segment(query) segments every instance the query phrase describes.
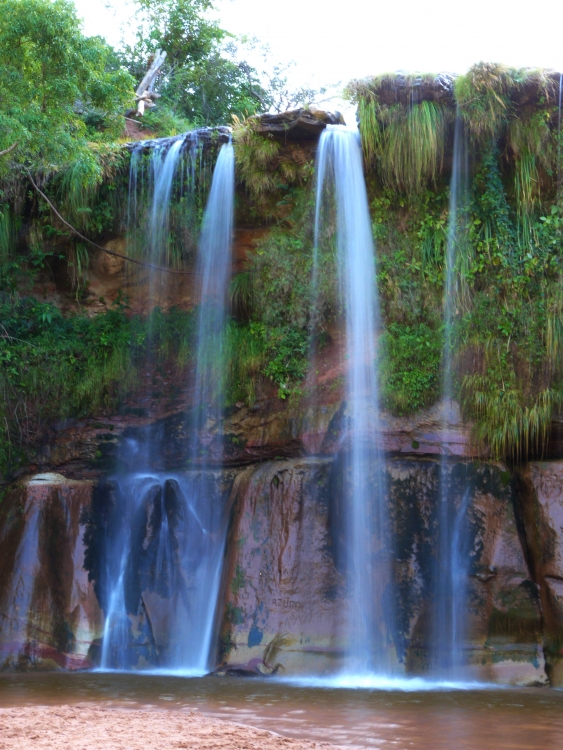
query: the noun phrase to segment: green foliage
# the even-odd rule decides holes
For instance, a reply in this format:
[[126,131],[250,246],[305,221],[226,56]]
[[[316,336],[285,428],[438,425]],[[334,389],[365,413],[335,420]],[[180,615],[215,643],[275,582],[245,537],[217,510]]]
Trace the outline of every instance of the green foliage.
[[476,419],[476,428],[474,434],[479,446],[485,451],[490,450],[493,457],[501,457],[516,461],[535,455],[541,455],[546,445],[555,408],[561,406],[563,395],[548,388],[538,393],[530,405],[524,405],[522,391],[518,386],[499,389],[490,377],[475,375],[465,377],[464,384],[464,392],[468,394],[463,403],[467,413]]
[[[478,149],[475,168],[470,175],[470,192],[458,218],[458,228],[452,333],[454,394],[459,397],[465,417],[474,421],[474,439],[479,448],[496,458],[515,460],[543,453],[553,414],[560,408],[563,389],[563,307],[561,295],[561,254],[563,250],[563,222],[556,202],[542,216],[538,185],[528,202],[512,185],[521,178],[516,169],[504,169],[501,151],[489,141]],[[426,190],[405,200],[370,175],[371,206],[378,246],[379,279],[384,325],[381,372],[383,401],[394,413],[405,414],[431,404],[439,394],[442,380],[440,363],[443,338],[441,324],[448,223],[447,191]],[[513,157],[526,151],[535,155],[533,179],[540,179],[544,198],[550,194],[545,177],[553,167],[554,138],[542,125],[548,121],[540,101],[537,115],[528,114],[522,124],[506,129],[513,140],[508,148]],[[527,237],[523,227],[524,211],[530,225]]]
[[457,78],[455,82],[455,96],[461,113],[475,138],[497,138],[515,113],[515,101],[525,89],[532,90],[536,96],[548,97],[553,84],[547,71],[526,68],[516,69],[498,64],[480,63],[471,68],[468,73]]
[[[3,93],[0,103],[0,151],[16,142],[19,147],[7,158],[0,159],[0,174],[6,175],[11,163],[21,163],[48,170],[60,167],[80,153],[86,159],[89,141],[114,140],[123,127],[122,115],[132,96],[133,82],[129,74],[118,66],[112,51],[100,38],[83,37],[73,4],[65,0],[0,0],[0,65],[3,81]],[[92,118],[95,111],[100,117]]]
[[[137,80],[141,80],[156,50],[161,49],[167,51],[167,59],[160,75],[159,90],[161,97],[152,118],[159,126],[159,133],[169,123],[175,131],[176,125],[171,115],[182,118],[196,126],[226,124],[233,115],[243,116],[254,113],[262,104],[264,92],[252,67],[243,62],[236,62],[229,53],[230,47],[225,41],[229,35],[208,17],[213,5],[210,0],[136,0],[137,39],[135,45],[124,47],[122,58],[128,69]],[[168,113],[165,118],[158,112],[161,108]]]
[[256,307],[252,274],[248,270],[235,275],[230,282],[229,291],[230,307],[232,313],[237,320],[248,319]]
[[442,169],[446,127],[450,114],[447,108],[436,102],[424,101],[406,108],[399,104],[389,106],[380,104],[375,100],[360,100],[360,129],[368,163],[377,163],[384,184],[392,188],[411,194],[421,191],[430,181],[435,182]]
[[269,193],[274,191],[277,183],[275,173],[282,144],[271,136],[263,137],[256,132],[259,121],[251,119],[243,122],[235,118],[234,123],[233,138],[236,145],[235,154],[237,170],[241,180],[248,190],[253,201],[259,204],[264,202]]
[[508,140],[515,158],[515,193],[519,218],[519,224],[522,234],[522,242],[527,244],[532,240],[531,231],[534,211],[540,206],[541,192],[541,184],[540,167],[549,173],[556,165],[556,152],[549,128],[549,114],[543,109],[527,117],[516,117],[510,122],[508,130]]
[[228,123],[233,116],[243,117],[253,114],[261,107],[263,92],[253,70],[247,65],[235,63],[217,50],[198,64],[183,67],[176,71],[163,90],[164,101],[196,125],[215,125]]
[[312,249],[300,234],[277,227],[263,242],[259,244],[251,262],[250,269],[253,276],[253,293],[255,301],[255,308],[260,311],[260,320],[273,328],[288,325],[300,329],[306,329],[308,325],[311,302],[310,282],[312,266]]
[[176,360],[176,366],[182,367],[188,359],[192,332],[192,319],[190,315],[175,309],[165,316],[157,308],[148,319],[126,317],[123,303],[118,300],[114,308],[93,318],[80,314],[65,316],[53,305],[26,298],[13,304],[0,303],[0,472],[10,472],[24,455],[28,457],[41,440],[47,422],[68,418],[82,418],[116,408],[119,398],[136,386],[137,370],[148,362],[164,364]]
[[[124,151],[116,146],[101,144],[93,144],[88,151],[82,152],[69,162],[67,166],[54,175],[46,187],[47,192],[64,216],[75,228],[92,237],[100,236],[104,231],[114,231],[120,228],[122,205],[124,196],[127,160]],[[44,226],[48,235],[51,220],[50,210],[42,201],[40,208],[44,215]]]
[[296,221],[289,230],[287,222],[274,228],[268,236],[258,244],[255,252],[249,260],[247,272],[236,276],[231,287],[232,311],[239,311],[239,323],[232,323],[229,329],[228,350],[229,374],[227,378],[230,402],[242,401],[252,405],[257,395],[257,386],[261,378],[269,380],[277,387],[279,398],[284,398],[300,393],[300,385],[307,372],[313,302],[310,284],[312,256],[311,238],[307,234],[307,201],[303,207],[298,200],[290,216]]
[[257,132],[260,122],[255,118],[249,118],[243,121],[234,116],[233,121],[233,135],[238,178],[247,190],[255,212],[262,217],[267,217],[271,220],[287,215],[295,200],[294,192],[310,183],[313,173],[313,165],[309,154],[297,143],[283,143],[269,134],[264,136]]
[[357,102],[363,148],[367,165],[377,169],[384,186],[413,195],[423,190],[430,181],[435,183],[441,173],[447,127],[452,120],[451,102],[446,98],[420,98],[421,86],[426,91],[436,85],[434,76],[385,74],[381,76],[352,82],[347,89],[347,94]]
[[184,116],[175,112],[173,108],[166,103],[160,103],[157,107],[150,109],[146,111],[141,122],[142,127],[150,132],[151,137],[166,137],[178,135],[194,129],[194,124]]
[[443,337],[441,331],[433,329],[424,323],[412,326],[393,323],[388,326],[382,343],[385,354],[381,375],[383,387],[382,399],[384,406],[399,415],[405,415],[431,405],[439,396],[441,382],[440,375],[440,365],[443,347]]
[[228,403],[242,402],[250,406],[255,402],[257,395],[257,386],[260,378],[269,379],[277,388],[278,397],[284,399],[300,393],[300,383],[305,376],[308,364],[309,340],[308,331],[289,326],[270,327],[261,322],[251,322],[246,325],[232,323],[228,328],[227,361],[228,365],[227,384]]

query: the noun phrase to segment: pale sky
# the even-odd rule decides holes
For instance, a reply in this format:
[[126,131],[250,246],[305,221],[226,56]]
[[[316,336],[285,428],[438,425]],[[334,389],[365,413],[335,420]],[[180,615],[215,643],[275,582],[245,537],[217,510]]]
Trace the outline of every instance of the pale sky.
[[[292,75],[293,82],[318,86],[398,69],[427,72],[463,72],[472,64],[481,60],[500,62],[517,66],[563,68],[563,0],[365,0],[277,0],[216,0],[217,16],[223,28],[234,33],[255,36],[271,46],[272,60],[282,62],[294,60],[297,64]],[[115,12],[106,10],[106,0],[76,0],[78,11],[85,20],[84,29],[87,34],[101,34],[113,45],[119,41],[119,24],[128,17],[126,3],[113,2]]]

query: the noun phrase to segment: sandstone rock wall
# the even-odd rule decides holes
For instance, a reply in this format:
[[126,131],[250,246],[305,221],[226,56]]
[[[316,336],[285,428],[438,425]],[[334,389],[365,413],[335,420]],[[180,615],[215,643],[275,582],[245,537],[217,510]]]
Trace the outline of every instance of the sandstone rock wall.
[[544,648],[548,670],[552,683],[559,686],[563,685],[563,461],[550,461],[548,462],[533,462],[518,472],[518,489],[517,496],[527,554],[532,574],[539,591],[543,616]]
[[[330,674],[341,668],[345,651],[348,593],[341,553],[346,542],[342,527],[343,469],[338,457],[301,457],[263,462],[218,473],[217,491],[232,510],[224,566],[215,663],[220,671],[270,672]],[[465,644],[468,677],[509,684],[545,684],[548,673],[553,685],[561,682],[561,636],[563,621],[560,586],[562,550],[563,462],[533,463],[514,479],[502,465],[449,458],[448,466],[449,501],[458,507],[466,487],[472,493],[467,515],[470,556]],[[92,666],[99,658],[107,596],[103,586],[104,540],[119,519],[111,485],[65,479],[59,475],[40,475],[19,482],[5,495],[0,533],[0,652],[4,669],[73,668]],[[439,458],[394,455],[385,462],[392,531],[388,553],[393,558],[394,600],[390,602],[397,624],[394,639],[398,672],[424,675],[429,667],[441,468]],[[131,568],[130,639],[131,667],[161,665],[169,648],[170,603],[167,592],[152,579],[156,505],[149,500],[141,515],[145,522]]]
[[102,635],[103,616],[84,565],[84,513],[88,511],[92,497],[92,482],[67,480],[58,474],[43,474],[21,481],[3,496],[0,526],[0,669],[74,669],[92,666],[90,655],[91,644]]
[[[233,519],[227,551],[225,610],[221,639],[225,669],[269,671],[282,668],[287,673],[333,673],[342,667],[346,641],[345,625],[348,596],[338,548],[347,543],[342,537],[342,514],[338,460],[313,458],[271,462],[249,468],[238,479],[233,489]],[[512,489],[504,466],[454,461],[449,465],[450,501],[458,506],[465,487],[470,486],[472,496],[468,517],[471,563],[469,569],[467,627],[465,646],[469,678],[515,684],[545,684],[546,675],[542,649],[542,619],[537,590],[528,572],[515,519]],[[428,671],[436,565],[440,464],[434,459],[396,458],[386,464],[389,507],[396,546],[387,552],[394,558],[394,606],[397,625],[395,640],[397,670],[421,675]]]

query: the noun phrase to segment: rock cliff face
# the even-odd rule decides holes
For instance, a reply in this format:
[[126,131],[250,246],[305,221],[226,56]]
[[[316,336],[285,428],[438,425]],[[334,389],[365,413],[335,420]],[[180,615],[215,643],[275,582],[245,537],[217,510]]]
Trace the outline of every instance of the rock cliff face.
[[[348,596],[344,573],[340,568],[342,538],[341,477],[340,461],[332,458],[310,458],[268,463],[248,468],[236,481],[233,490],[234,513],[227,550],[225,609],[221,639],[225,669],[284,670],[288,673],[330,674],[342,668],[346,645],[345,621]],[[470,486],[472,497],[468,512],[471,565],[469,569],[467,627],[465,647],[469,676],[482,680],[516,684],[544,684],[546,676],[542,647],[542,617],[537,589],[528,572],[515,520],[512,489],[502,466],[455,461],[447,468],[452,489],[451,503],[459,504],[464,488]],[[425,673],[428,669],[436,563],[437,516],[439,499],[440,465],[435,459],[395,458],[386,462],[389,507],[396,546],[387,552],[394,558],[395,587],[388,587],[388,607],[395,609],[397,625],[394,637],[398,672]]]
[[0,662],[2,669],[73,669],[91,667],[90,650],[92,643],[102,635],[103,614],[84,566],[85,544],[84,515],[88,513],[92,499],[92,482],[68,480],[58,474],[43,474],[21,481],[3,497],[0,530]]
[[538,587],[543,616],[543,631],[545,658],[552,684],[563,685],[563,461],[533,462],[519,472],[517,502],[521,516],[525,548],[533,578]]
[[[217,490],[230,514],[217,627],[215,666],[220,670],[329,674],[341,668],[347,643],[345,626],[349,595],[342,561],[346,540],[343,532],[342,505],[347,480],[338,453],[308,456],[299,441],[301,455],[276,460],[263,455],[263,461],[214,473]],[[561,683],[562,596],[560,589],[563,462],[534,463],[514,476],[501,465],[451,456],[447,465],[449,502],[459,508],[464,491],[470,491],[467,525],[470,564],[467,573],[468,600],[464,644],[469,677],[512,684]],[[107,598],[103,577],[105,548],[103,542],[119,516],[112,483],[101,477],[93,481],[78,481],[47,473],[17,482],[5,495],[0,540],[0,650],[4,669],[88,667],[99,660]],[[441,465],[439,457],[413,455],[389,454],[385,464],[392,532],[387,553],[393,560],[394,585],[387,586],[388,606],[395,614],[396,626],[393,637],[397,671],[422,675],[429,669],[436,570],[438,507],[440,500]],[[168,600],[153,580],[154,510],[148,506],[142,510],[145,525],[131,566],[129,607],[130,667],[161,664],[171,646],[167,624]]]
[[[198,440],[204,468],[197,469],[210,487],[210,502],[221,503],[230,514],[212,665],[220,672],[307,674],[332,674],[343,666],[349,594],[343,561],[346,544],[342,509],[347,479],[341,459],[349,440],[343,382],[347,364],[341,331],[334,330],[318,361],[315,379],[300,402],[282,402],[265,382],[253,407],[235,404],[220,421],[209,421],[200,435],[189,434],[190,390],[176,381],[164,394],[125,404],[119,413],[54,425],[28,474],[5,491],[0,506],[0,664],[3,669],[77,669],[99,664],[108,598],[106,579],[108,544],[121,513],[116,488],[116,470],[140,469],[127,445],[141,446],[146,472],[174,472],[186,478],[188,447]],[[366,467],[366,473],[385,470],[391,532],[385,553],[392,561],[393,580],[386,587],[386,609],[394,622],[393,645],[397,673],[424,674],[429,671],[437,570],[437,529],[444,456],[449,492],[447,500],[457,510],[468,491],[466,605],[464,648],[468,677],[504,683],[563,685],[563,461],[553,460],[511,470],[494,462],[479,461],[471,439],[471,428],[456,412],[438,405],[405,419],[383,414],[379,443],[386,456],[384,468]],[[172,484],[163,481],[160,496],[149,494],[139,506],[134,550],[127,574],[126,667],[160,666],[174,647],[169,627],[172,605],[169,594],[155,576],[155,538],[163,503],[170,509],[172,539],[181,533],[175,519]],[[132,273],[123,260],[100,253],[92,259],[85,310],[92,315],[108,307],[121,289],[128,295],[133,312],[145,311],[149,280],[146,269]],[[263,118],[260,131],[280,140],[302,142],[309,156],[324,125],[341,121],[338,116],[299,112]],[[196,285],[190,277],[172,276],[155,282],[160,306],[190,308],[197,302]],[[236,230],[233,268],[242,271],[248,253],[268,229],[250,224]],[[555,425],[547,456],[561,456],[561,431]],[[60,302],[64,292],[57,280],[40,294]],[[123,237],[107,239],[109,250],[127,252]],[[156,441],[161,446],[157,455],[147,447]],[[450,96],[446,80],[438,95]],[[224,454],[224,467],[215,465]]]

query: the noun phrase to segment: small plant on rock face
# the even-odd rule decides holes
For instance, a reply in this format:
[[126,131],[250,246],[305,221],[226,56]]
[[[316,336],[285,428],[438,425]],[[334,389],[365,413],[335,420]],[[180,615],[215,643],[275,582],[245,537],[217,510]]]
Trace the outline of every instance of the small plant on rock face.
[[264,137],[256,133],[260,120],[251,118],[243,122],[236,115],[233,119],[233,137],[235,144],[235,154],[238,172],[242,181],[247,188],[253,200],[259,203],[263,203],[268,194],[274,191],[276,186],[274,171],[278,160],[281,144],[272,137]]
[[240,180],[248,192],[255,211],[269,221],[288,214],[288,206],[287,195],[291,196],[293,191],[308,184],[312,178],[313,170],[311,155],[297,143],[288,142],[283,144],[272,135],[259,133],[260,121],[257,117],[242,121],[234,115],[233,120],[233,137],[235,144],[235,156]]

